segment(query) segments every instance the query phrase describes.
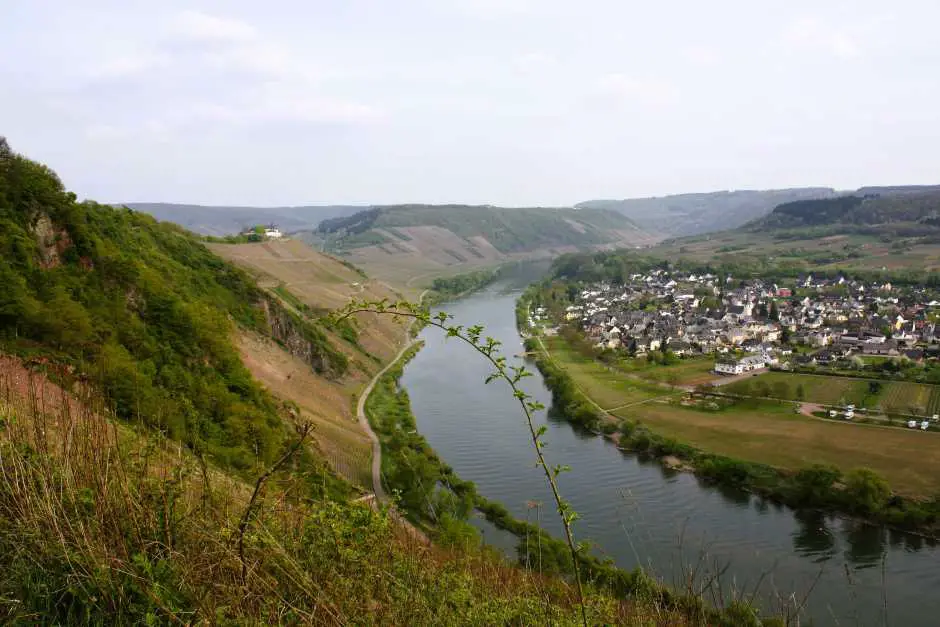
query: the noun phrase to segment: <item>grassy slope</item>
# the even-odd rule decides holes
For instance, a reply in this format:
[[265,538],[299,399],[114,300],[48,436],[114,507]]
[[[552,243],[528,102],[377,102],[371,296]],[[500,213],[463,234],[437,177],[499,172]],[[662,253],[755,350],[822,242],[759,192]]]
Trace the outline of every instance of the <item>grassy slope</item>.
[[[940,435],[866,425],[845,424],[793,414],[792,406],[769,403],[712,412],[702,411],[651,401],[612,412],[619,417],[639,419],[655,432],[676,438],[704,450],[740,459],[794,469],[814,463],[833,464],[845,470],[862,466],[872,468],[884,476],[900,494],[929,498],[940,491]],[[591,362],[571,351],[563,349],[563,340],[556,338],[549,345],[553,358],[566,369],[580,387],[606,409],[637,403],[654,396],[654,391],[619,374],[612,373],[599,363]]]
[[[314,436],[333,467],[348,480],[366,488],[371,486],[369,467],[371,456],[370,442],[357,423],[351,396],[357,394],[382,363],[394,356],[404,338],[404,327],[389,317],[363,315],[358,318],[360,350],[335,336],[330,339],[350,357],[350,372],[342,379],[330,381],[314,375],[301,362],[287,354],[278,346],[254,334],[240,334],[238,344],[243,360],[253,375],[277,396],[297,404],[303,417],[317,425]],[[256,277],[261,286],[285,294],[316,310],[340,308],[354,298],[377,300],[396,297],[395,293],[382,283],[362,277],[358,272],[296,240],[258,244],[212,244],[211,250],[242,267]]]
[[[570,587],[557,578],[543,577],[510,566],[497,555],[469,547],[454,550],[422,546],[384,514],[360,504],[300,499],[302,463],[292,462],[271,477],[248,519],[243,551],[238,548],[239,529],[253,486],[212,469],[203,474],[197,459],[161,437],[112,423],[92,396],[63,403],[67,392],[11,360],[0,360],[0,600],[0,622],[16,624],[168,624],[204,622],[246,624],[579,624],[579,613]],[[641,625],[656,621],[685,625],[682,619],[645,602],[625,604],[593,591],[588,610],[591,622]]]
[[[0,141],[0,277],[0,335],[9,348],[27,354],[63,386],[55,388],[43,374],[37,383],[19,358],[4,358],[0,382],[0,622],[77,624],[213,622],[245,624],[572,624],[580,620],[571,586],[560,579],[536,576],[470,546],[454,551],[418,546],[385,515],[345,501],[353,491],[323,468],[319,446],[295,446],[294,422],[349,399],[350,389],[375,366],[365,350],[290,313],[293,297],[280,305],[243,273],[215,256],[187,232],[132,212],[76,202],[47,169],[8,152]],[[682,624],[645,601],[617,602],[601,591],[590,591],[588,612],[591,623],[648,624],[653,620]],[[279,309],[297,334],[285,342],[312,351],[315,363],[291,357],[270,339],[265,314]],[[348,278],[325,260],[315,281],[334,304],[342,304]],[[299,416],[270,392],[290,394],[297,388],[305,395]],[[323,260],[285,260],[276,248],[266,247],[274,265],[296,268]],[[371,324],[364,335],[381,352],[384,329]],[[317,306],[325,305],[310,293],[300,294]],[[337,423],[324,419],[320,430]]]

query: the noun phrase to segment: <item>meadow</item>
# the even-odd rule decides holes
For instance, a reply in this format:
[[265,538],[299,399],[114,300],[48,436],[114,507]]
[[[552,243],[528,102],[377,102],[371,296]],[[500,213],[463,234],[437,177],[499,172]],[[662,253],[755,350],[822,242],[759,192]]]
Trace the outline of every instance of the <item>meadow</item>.
[[[713,410],[683,406],[677,402],[679,395],[608,368],[575,352],[559,337],[548,339],[546,345],[556,363],[564,368],[583,392],[618,418],[637,420],[657,434],[673,438],[702,450],[751,462],[766,463],[792,472],[812,464],[832,464],[845,471],[860,467],[870,468],[883,476],[899,494],[915,497],[930,497],[940,492],[940,434],[872,425],[838,422],[794,413],[791,402],[744,400],[724,409]],[[770,383],[786,381],[795,392],[797,382],[803,382],[807,401],[846,398],[861,402],[867,398],[868,380],[779,373],[759,375]],[[891,382],[882,387],[882,394],[902,393],[902,384]]]

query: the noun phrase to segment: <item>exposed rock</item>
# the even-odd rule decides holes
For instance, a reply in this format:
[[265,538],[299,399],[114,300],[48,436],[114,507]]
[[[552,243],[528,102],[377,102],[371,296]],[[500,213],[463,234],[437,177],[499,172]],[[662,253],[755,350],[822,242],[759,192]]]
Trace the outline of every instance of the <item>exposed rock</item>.
[[[308,364],[318,373],[332,375],[341,374],[343,369],[333,362],[322,348],[313,342],[310,337],[312,330],[304,327],[304,323],[298,319],[273,298],[267,296],[262,299],[261,304],[270,332],[271,337],[283,345],[290,354],[301,359]],[[324,343],[328,341],[325,336],[321,338]]]

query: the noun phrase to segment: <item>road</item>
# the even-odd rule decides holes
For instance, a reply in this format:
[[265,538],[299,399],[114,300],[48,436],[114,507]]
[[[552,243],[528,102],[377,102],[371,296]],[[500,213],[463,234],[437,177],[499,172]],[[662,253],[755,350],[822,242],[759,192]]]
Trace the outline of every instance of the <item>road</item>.
[[[372,378],[360,394],[357,405],[357,418],[360,425],[369,438],[372,444],[372,461],[371,468],[373,491],[378,502],[385,503],[389,500],[382,486],[381,475],[381,445],[379,439],[372,429],[365,412],[365,404],[375,385],[386,372],[401,359],[404,354],[414,343],[411,339],[411,330],[416,320],[412,320],[406,329],[404,345],[393,359],[389,362]],[[420,303],[429,290],[425,289],[418,298]]]

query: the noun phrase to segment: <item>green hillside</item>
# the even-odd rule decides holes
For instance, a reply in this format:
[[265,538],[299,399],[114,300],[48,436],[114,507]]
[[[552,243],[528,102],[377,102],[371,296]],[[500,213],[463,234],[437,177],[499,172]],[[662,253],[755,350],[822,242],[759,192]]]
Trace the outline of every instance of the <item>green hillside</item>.
[[633,237],[638,242],[649,238],[634,222],[615,212],[598,209],[510,208],[487,206],[448,205],[397,205],[372,208],[347,218],[340,218],[324,221],[317,230],[320,235],[329,238],[337,248],[351,248],[373,245],[391,241],[387,235],[377,233],[375,229],[392,230],[393,235],[407,241],[407,236],[394,229],[401,227],[430,226],[447,230],[461,238],[482,237],[501,253],[515,253],[532,251],[544,247],[572,246],[583,248],[621,241]]
[[916,188],[907,192],[890,191],[876,194],[873,187],[870,193],[841,196],[834,198],[797,201],[778,205],[769,215],[746,226],[749,230],[757,231],[788,228],[815,227],[832,225],[875,226],[902,223],[922,223],[928,232],[937,225],[940,214],[940,190]]
[[219,464],[243,470],[271,460],[286,436],[275,400],[263,391],[243,366],[229,336],[234,324],[277,337],[281,341],[295,341],[311,364],[324,374],[340,374],[346,369],[346,358],[331,347],[322,331],[290,315],[261,291],[247,275],[209,252],[193,235],[170,223],[159,223],[148,215],[89,202],[78,203],[51,170],[12,152],[4,140],[0,147],[0,317],[0,346],[11,353],[47,355],[92,381],[104,394],[117,417],[142,422],[197,451],[206,453]]
[[[244,272],[215,256],[191,233],[133,210],[77,201],[50,169],[13,152],[0,140],[0,624],[232,624],[410,624],[423,625],[716,624],[717,615],[700,599],[671,595],[643,572],[627,573],[604,567],[607,578],[586,580],[583,606],[569,577],[531,571],[478,544],[471,526],[454,521],[417,530],[389,511],[354,500],[359,493],[328,470],[306,427],[295,424],[297,408],[279,400],[250,376],[232,339],[241,330],[264,335],[322,378],[338,378],[350,367],[317,320],[286,311]],[[753,609],[737,604],[738,614],[758,625]]]

